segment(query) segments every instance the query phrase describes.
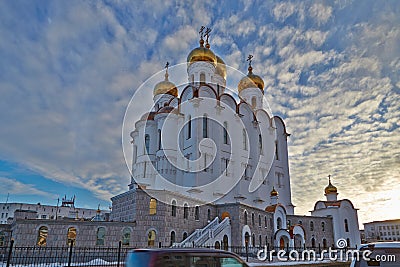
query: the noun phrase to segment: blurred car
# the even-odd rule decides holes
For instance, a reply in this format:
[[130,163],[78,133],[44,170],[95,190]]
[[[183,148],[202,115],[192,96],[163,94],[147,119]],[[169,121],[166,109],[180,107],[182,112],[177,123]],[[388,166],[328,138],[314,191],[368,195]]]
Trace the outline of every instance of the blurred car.
[[[379,243],[372,243],[361,246],[359,250],[359,259],[355,258],[352,261],[350,267],[367,267],[371,266],[382,267],[400,267],[400,242],[381,242]],[[368,257],[364,260],[363,253],[367,250],[372,253],[369,255],[365,255]]]
[[166,249],[137,249],[129,252],[126,259],[126,267],[200,267],[248,267],[248,265],[237,255],[231,252],[219,250],[207,249],[189,249],[181,248],[183,249],[168,248]]

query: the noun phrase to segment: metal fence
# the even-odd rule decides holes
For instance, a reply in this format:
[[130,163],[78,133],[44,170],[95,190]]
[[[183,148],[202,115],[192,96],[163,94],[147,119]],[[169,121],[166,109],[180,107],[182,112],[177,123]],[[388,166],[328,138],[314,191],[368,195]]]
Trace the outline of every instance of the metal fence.
[[[123,267],[126,256],[129,250],[136,249],[133,247],[128,247],[122,246],[120,241],[118,247],[75,247],[72,243],[71,246],[59,247],[33,246],[35,247],[13,247],[14,242],[11,240],[9,247],[0,247],[0,267],[11,267],[15,266],[22,267],[26,266],[31,267],[69,267],[78,266],[95,267],[108,266]],[[313,248],[299,247],[294,248],[290,247],[280,248],[267,245],[263,247],[255,247],[249,246],[245,247],[239,246],[234,246],[224,247],[224,249],[235,253],[247,261],[258,261],[259,256],[264,257],[264,261],[276,261],[279,251],[282,252],[280,256],[289,258],[289,252],[295,250],[301,254],[304,250],[315,251],[317,258],[327,258],[329,255],[320,247]],[[351,248],[345,248],[340,251],[345,253]],[[205,247],[209,249],[214,247]]]

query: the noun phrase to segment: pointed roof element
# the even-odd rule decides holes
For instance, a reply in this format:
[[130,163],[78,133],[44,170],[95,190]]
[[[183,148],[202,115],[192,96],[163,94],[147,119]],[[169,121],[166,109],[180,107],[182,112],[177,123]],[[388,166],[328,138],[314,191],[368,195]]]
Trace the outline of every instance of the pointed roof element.
[[329,180],[329,184],[328,185],[325,189],[325,194],[332,194],[332,193],[336,194],[337,193],[337,189],[333,184],[332,186],[331,179],[331,175],[328,175]]
[[249,55],[247,59],[247,61],[249,61],[248,73],[247,76],[243,77],[240,81],[238,85],[238,90],[239,94],[242,90],[249,88],[259,88],[263,93],[264,89],[264,82],[260,76],[253,74],[252,69],[253,71],[252,64],[251,66],[253,55]]
[[168,94],[173,96],[176,97],[178,96],[178,90],[175,84],[169,81],[168,79],[169,75],[168,72],[169,62],[167,62],[165,68],[166,69],[165,73],[165,77],[164,81],[162,81],[156,84],[155,88],[154,86],[153,95],[155,96],[161,94]]

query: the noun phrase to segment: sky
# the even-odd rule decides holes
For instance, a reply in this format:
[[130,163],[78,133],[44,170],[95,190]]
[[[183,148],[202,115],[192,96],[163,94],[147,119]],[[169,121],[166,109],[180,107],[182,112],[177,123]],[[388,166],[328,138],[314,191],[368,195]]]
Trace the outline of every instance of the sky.
[[[296,214],[309,214],[317,200],[325,199],[323,192],[329,173],[339,192],[339,198],[349,198],[359,210],[359,224],[375,220],[400,218],[400,44],[400,1],[191,1],[121,1],[0,1],[0,147],[0,201],[56,204],[59,197],[76,195],[77,206],[96,208],[99,203],[105,210],[110,204],[110,197],[126,191],[130,178],[122,153],[121,132],[125,111],[132,96],[141,84],[164,67],[166,60],[173,64],[184,63],[189,52],[198,45],[198,30],[202,24],[213,29],[210,37],[211,49],[230,66],[246,72],[248,54],[254,54],[253,72],[261,76],[266,84],[265,95],[274,113],[284,119],[290,136],[288,140],[292,194]],[[149,87],[149,98],[153,91]]]

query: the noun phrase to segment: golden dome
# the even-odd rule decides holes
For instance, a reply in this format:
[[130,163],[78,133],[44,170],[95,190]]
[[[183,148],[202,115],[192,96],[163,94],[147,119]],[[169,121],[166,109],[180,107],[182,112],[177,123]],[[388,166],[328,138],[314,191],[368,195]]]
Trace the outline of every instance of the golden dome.
[[217,66],[215,72],[226,80],[227,73],[226,66],[225,62],[218,56],[216,56],[217,62]]
[[274,187],[273,188],[271,192],[270,193],[271,198],[272,197],[277,196],[279,195],[277,191],[276,191]]
[[329,183],[327,187],[325,189],[325,194],[337,193],[337,188],[333,185],[332,184],[330,178],[329,179]]
[[155,96],[161,94],[168,94],[173,96],[176,97],[178,96],[178,90],[175,84],[169,81],[168,78],[168,72],[166,72],[165,76],[165,80],[160,82],[154,87],[153,94]]
[[248,71],[249,71],[247,76],[243,77],[240,81],[238,85],[238,91],[239,93],[243,90],[247,88],[259,88],[262,92],[264,89],[264,82],[261,77],[252,73],[252,68],[253,67],[249,66]]
[[200,61],[204,61],[211,62],[215,67],[217,64],[217,58],[215,54],[208,48],[204,47],[204,40],[201,39],[200,42],[200,47],[198,47],[192,50],[189,54],[187,58],[187,62],[189,67],[192,63]]

